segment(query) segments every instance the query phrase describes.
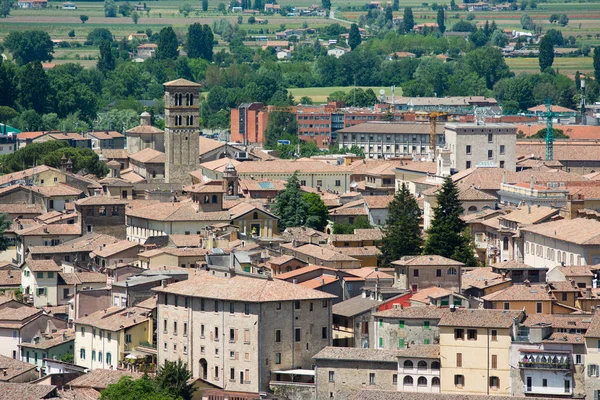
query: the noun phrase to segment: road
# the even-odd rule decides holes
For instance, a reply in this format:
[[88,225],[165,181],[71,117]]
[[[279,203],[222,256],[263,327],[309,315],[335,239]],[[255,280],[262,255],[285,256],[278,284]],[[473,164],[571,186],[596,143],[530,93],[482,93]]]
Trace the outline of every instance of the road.
[[342,23],[349,24],[352,22],[346,20],[340,19],[335,17],[335,13],[336,9],[331,9],[329,15],[329,19],[337,21]]

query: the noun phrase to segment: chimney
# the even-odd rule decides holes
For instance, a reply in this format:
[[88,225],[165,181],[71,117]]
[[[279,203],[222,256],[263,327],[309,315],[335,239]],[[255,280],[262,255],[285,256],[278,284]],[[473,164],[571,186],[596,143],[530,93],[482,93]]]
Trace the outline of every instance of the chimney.
[[534,179],[533,175],[531,175],[530,180],[530,189],[533,190],[534,188]]
[[151,115],[147,112],[143,112],[140,116],[140,126],[150,126],[151,124]]
[[297,279],[295,278],[293,278],[292,282],[293,284],[297,284]]
[[526,287],[530,287],[531,286],[530,281],[526,279],[523,283]]
[[168,280],[164,279],[161,281],[161,285],[163,288],[167,286],[167,281]]

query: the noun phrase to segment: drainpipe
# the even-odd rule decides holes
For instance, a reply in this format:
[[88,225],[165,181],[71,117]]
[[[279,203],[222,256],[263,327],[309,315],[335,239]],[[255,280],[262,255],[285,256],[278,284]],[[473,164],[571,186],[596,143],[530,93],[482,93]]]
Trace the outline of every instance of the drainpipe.
[[487,394],[489,397],[490,393],[490,383],[489,379],[490,379],[489,373],[490,369],[490,333],[489,328],[486,328],[487,332],[486,339],[487,337],[487,370],[486,368],[487,376]]
[[[262,368],[263,370],[262,361],[262,341],[259,337],[258,342],[258,357],[259,363],[258,361],[259,368],[258,375],[259,373],[258,383],[258,387],[259,393],[262,389]],[[258,327],[257,332],[261,332],[262,330],[262,303],[259,303],[258,323]]]

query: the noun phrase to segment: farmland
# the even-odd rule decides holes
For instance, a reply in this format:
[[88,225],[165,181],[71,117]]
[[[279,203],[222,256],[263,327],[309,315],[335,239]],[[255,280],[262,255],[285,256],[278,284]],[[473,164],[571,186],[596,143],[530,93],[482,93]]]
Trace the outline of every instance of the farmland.
[[[297,101],[304,96],[310,97],[314,103],[325,103],[329,94],[339,91],[351,92],[353,88],[349,87],[317,87],[313,88],[292,88],[288,90],[294,97]],[[365,87],[355,87],[358,89],[366,90],[370,88],[374,91],[378,97],[382,88],[385,92],[385,97],[391,97],[391,87]],[[395,96],[401,96],[402,90],[398,87],[395,91]]]

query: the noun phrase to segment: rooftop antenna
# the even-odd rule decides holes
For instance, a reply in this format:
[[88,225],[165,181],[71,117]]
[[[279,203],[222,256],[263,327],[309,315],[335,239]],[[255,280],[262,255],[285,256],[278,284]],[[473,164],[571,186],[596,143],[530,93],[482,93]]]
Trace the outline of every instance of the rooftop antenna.
[[546,161],[553,161],[553,144],[554,140],[553,129],[553,116],[556,115],[552,112],[551,105],[551,100],[547,98],[546,107],[546,114],[545,112],[546,120],[546,125],[547,127],[545,140],[546,144]]
[[580,102],[581,114],[582,118],[581,121],[582,125],[586,125],[587,123],[586,113],[585,100],[585,79],[581,79],[580,83],[581,93],[581,104]]

